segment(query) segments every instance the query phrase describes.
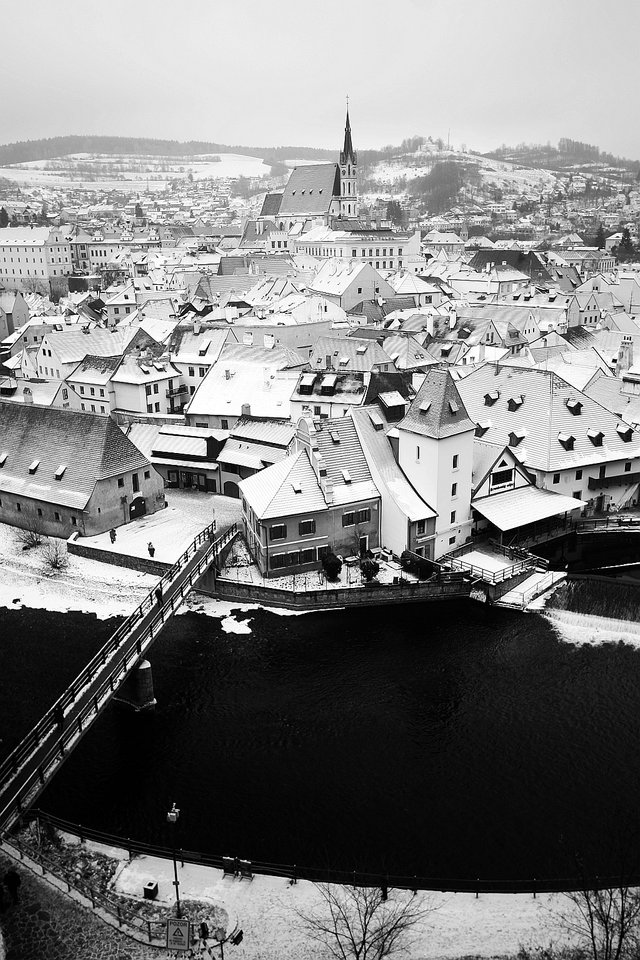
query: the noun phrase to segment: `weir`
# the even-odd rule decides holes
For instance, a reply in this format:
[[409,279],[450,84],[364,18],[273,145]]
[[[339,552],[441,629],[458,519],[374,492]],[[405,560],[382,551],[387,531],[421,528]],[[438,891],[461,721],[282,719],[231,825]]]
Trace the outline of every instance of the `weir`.
[[147,709],[155,704],[150,663],[143,657],[166,623],[179,608],[210,566],[218,560],[222,552],[237,536],[237,528],[234,523],[216,539],[213,524],[205,528],[129,617],[125,620],[91,661],[38,723],[0,766],[0,836],[25,813],[110,701],[116,697],[136,710]]

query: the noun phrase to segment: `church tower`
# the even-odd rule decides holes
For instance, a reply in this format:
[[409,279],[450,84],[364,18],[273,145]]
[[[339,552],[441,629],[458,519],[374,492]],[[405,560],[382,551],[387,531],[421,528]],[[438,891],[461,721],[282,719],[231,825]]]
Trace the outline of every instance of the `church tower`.
[[357,155],[353,149],[349,113],[347,107],[344,141],[343,149],[340,154],[340,217],[350,219],[356,218],[358,214],[357,189],[356,185],[357,163]]

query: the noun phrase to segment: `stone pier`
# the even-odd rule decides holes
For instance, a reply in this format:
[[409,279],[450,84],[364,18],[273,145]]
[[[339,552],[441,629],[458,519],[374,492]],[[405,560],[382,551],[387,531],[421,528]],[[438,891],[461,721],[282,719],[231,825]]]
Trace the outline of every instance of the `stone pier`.
[[137,712],[153,708],[157,704],[154,695],[152,669],[149,660],[143,659],[127,678],[114,696],[114,700],[132,709]]

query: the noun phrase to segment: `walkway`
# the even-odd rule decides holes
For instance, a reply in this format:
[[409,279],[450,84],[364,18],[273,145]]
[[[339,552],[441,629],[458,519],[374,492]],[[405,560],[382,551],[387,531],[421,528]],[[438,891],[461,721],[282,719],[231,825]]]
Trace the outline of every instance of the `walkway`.
[[225,545],[236,536],[235,524],[215,540],[212,526],[205,528],[132,614],[120,627],[48,712],[0,766],[0,833],[7,830],[29,807],[102,711],[128,675],[133,671],[169,618],[179,608],[194,585],[203,575]]
[[[29,871],[17,867],[21,880],[18,905],[7,906],[0,916],[0,921],[5,939],[6,960],[148,960],[160,957],[159,951],[136,942],[105,923],[75,901]],[[15,866],[12,860],[0,854],[0,875],[4,875],[9,866]]]

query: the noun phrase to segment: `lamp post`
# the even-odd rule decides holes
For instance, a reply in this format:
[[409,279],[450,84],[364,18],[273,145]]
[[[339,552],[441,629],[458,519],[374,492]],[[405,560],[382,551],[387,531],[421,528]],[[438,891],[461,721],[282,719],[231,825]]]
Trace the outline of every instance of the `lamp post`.
[[177,870],[176,851],[176,834],[177,822],[179,818],[180,812],[174,801],[171,809],[167,814],[167,822],[174,825],[171,832],[172,836],[173,865],[174,867],[174,882],[176,898],[176,914],[177,918],[181,918],[181,908],[179,894],[179,883]]

